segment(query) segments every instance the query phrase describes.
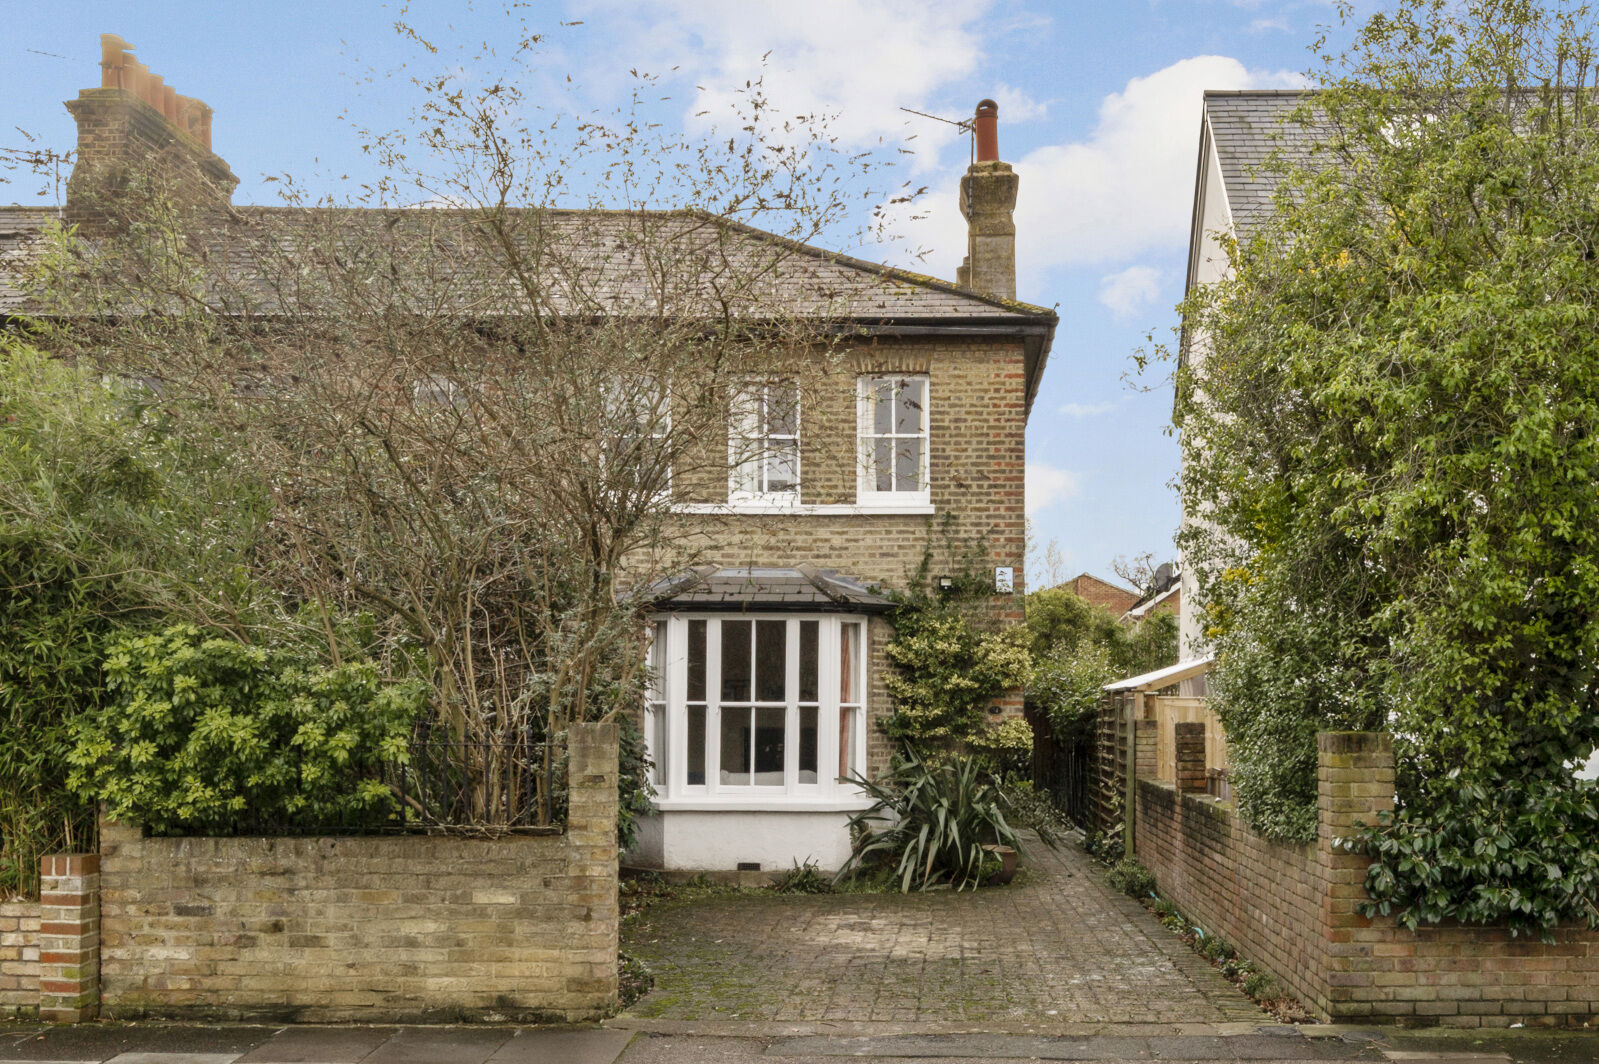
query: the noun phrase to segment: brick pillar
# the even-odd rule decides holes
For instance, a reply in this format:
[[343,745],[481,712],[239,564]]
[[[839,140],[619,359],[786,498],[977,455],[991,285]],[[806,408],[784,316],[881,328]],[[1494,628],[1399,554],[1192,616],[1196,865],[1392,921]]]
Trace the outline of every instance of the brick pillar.
[[568,874],[575,879],[573,901],[586,909],[571,938],[580,952],[583,973],[568,977],[566,988],[575,1005],[602,1013],[614,1007],[619,993],[616,962],[619,948],[618,859],[617,829],[619,728],[613,724],[575,724],[568,731],[569,757]]
[[1175,735],[1176,785],[1179,793],[1202,793],[1208,791],[1207,780],[1206,728],[1203,722],[1175,723]]
[[1372,1015],[1374,1003],[1385,996],[1386,988],[1374,986],[1369,962],[1372,941],[1383,933],[1372,930],[1370,920],[1358,914],[1357,905],[1369,899],[1364,886],[1370,857],[1335,847],[1332,840],[1351,836],[1360,824],[1375,824],[1379,813],[1395,809],[1395,766],[1392,736],[1386,733],[1326,732],[1318,733],[1318,861],[1323,892],[1322,911],[1324,955],[1317,986],[1318,1006],[1331,1021]]
[[41,859],[40,940],[40,1019],[55,1023],[76,1023],[96,1018],[100,1000],[99,983],[100,914],[99,910],[100,856],[96,854],[46,856]]

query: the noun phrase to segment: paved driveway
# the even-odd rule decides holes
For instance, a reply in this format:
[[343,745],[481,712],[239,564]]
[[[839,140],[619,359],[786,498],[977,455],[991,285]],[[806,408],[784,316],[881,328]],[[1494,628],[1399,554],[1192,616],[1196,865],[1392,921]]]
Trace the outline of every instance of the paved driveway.
[[1056,853],[1034,842],[1025,883],[967,894],[785,896],[740,894],[659,903],[623,928],[623,950],[649,964],[656,986],[628,1015],[664,1031],[683,1024],[706,1030],[854,1027],[909,1030],[1078,1031],[1109,1024],[1268,1024],[1273,1022],[1134,902],[1107,889],[1100,868],[1069,842]]

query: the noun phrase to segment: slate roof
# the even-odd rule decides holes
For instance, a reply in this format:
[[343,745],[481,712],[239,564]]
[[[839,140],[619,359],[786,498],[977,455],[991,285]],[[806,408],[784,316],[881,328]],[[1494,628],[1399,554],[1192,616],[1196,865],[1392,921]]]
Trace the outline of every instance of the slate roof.
[[806,565],[792,568],[772,567],[724,567],[708,565],[667,578],[640,589],[636,594],[655,605],[675,610],[750,611],[766,610],[849,612],[886,612],[895,606],[891,600],[856,579]]
[[[756,321],[784,316],[819,317],[836,326],[894,335],[1000,336],[1025,338],[1028,407],[1036,393],[1058,320],[1053,310],[984,294],[951,283],[802,244],[726,219],[694,211],[512,210],[508,215],[516,233],[532,245],[554,248],[548,275],[538,278],[551,311],[582,314],[689,313],[701,305]],[[396,241],[405,253],[380,255],[373,277],[396,288],[401,296],[470,313],[526,313],[511,300],[483,294],[505,277],[483,267],[489,259],[467,211],[239,207],[217,216],[203,242],[209,259],[237,293],[254,290],[259,300],[254,311],[269,313],[276,288],[260,278],[279,280],[295,271],[263,266],[275,249],[303,256],[314,251],[371,248],[374,240]],[[38,254],[41,234],[56,212],[28,207],[0,207],[0,318],[28,309],[12,277]]]
[[27,268],[32,256],[39,249],[38,236],[55,215],[52,209],[10,206],[0,208],[0,317],[21,308],[22,294],[16,286],[15,279],[18,270]]
[[1204,94],[1204,113],[1224,183],[1226,198],[1237,235],[1241,241],[1252,235],[1257,224],[1270,214],[1278,176],[1268,165],[1275,151],[1286,161],[1307,162],[1318,138],[1315,126],[1295,122],[1289,118],[1305,99],[1314,97],[1316,90],[1252,90],[1226,91],[1210,90]]
[[[852,321],[1001,322],[1053,326],[1057,316],[1047,308],[997,298],[941,280],[793,242],[740,223],[693,212],[548,211],[538,236],[563,245],[562,260],[592,267],[590,292],[621,310],[646,306],[651,296],[650,279],[629,232],[648,226],[657,245],[680,232],[698,257],[696,277],[741,276],[739,268],[781,259],[782,267],[767,294],[790,314],[837,314]],[[471,250],[464,227],[452,228],[446,219],[466,219],[465,213],[447,210],[401,211],[242,207],[232,212],[236,220],[257,223],[288,239],[347,239],[353,247],[367,229],[390,240],[398,229],[411,231],[400,238],[426,243],[428,251]],[[14,265],[25,265],[38,248],[37,237],[55,212],[32,207],[0,206],[0,254]],[[235,240],[222,233],[208,244],[237,270],[248,272],[248,240]],[[0,289],[0,314],[21,309],[15,288]],[[445,272],[438,262],[416,261],[417,278],[437,279]],[[532,235],[534,212],[512,212],[516,223]],[[471,276],[464,263],[460,275]]]

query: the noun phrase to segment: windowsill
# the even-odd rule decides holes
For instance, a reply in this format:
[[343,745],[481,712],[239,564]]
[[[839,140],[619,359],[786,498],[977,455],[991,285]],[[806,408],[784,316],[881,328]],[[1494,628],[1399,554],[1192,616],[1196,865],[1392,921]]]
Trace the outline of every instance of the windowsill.
[[855,812],[871,808],[875,804],[872,799],[861,797],[835,797],[831,798],[778,795],[753,795],[745,798],[718,795],[677,798],[654,798],[651,803],[660,812],[685,811],[748,812]]
[[837,516],[881,516],[902,515],[919,516],[936,514],[936,508],[927,501],[883,503],[876,502],[825,504],[807,504],[796,502],[766,501],[730,501],[725,503],[678,503],[673,506],[673,512],[683,514],[726,515]]

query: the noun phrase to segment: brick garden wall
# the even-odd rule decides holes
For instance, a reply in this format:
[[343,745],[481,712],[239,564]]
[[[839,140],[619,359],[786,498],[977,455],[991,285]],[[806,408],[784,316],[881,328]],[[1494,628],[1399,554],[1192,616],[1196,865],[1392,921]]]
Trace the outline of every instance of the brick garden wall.
[[317,838],[145,838],[136,827],[102,826],[102,1016],[118,1018],[153,1016],[311,1021],[430,1021],[501,1018],[519,1021],[573,1021],[600,1017],[616,1004],[618,930],[616,821],[617,737],[615,724],[572,728],[570,809],[565,835],[486,839],[428,836]]
[[1138,780],[1136,854],[1155,874],[1162,894],[1210,932],[1220,934],[1268,971],[1323,1020],[1459,1026],[1578,1025],[1599,1021],[1599,934],[1576,928],[1561,929],[1554,944],[1510,936],[1506,929],[1449,923],[1406,932],[1391,918],[1368,919],[1358,915],[1368,858],[1335,851],[1331,839],[1351,834],[1357,820],[1369,822],[1394,803],[1393,756],[1390,736],[1364,733],[1323,733],[1319,738],[1319,836],[1315,843],[1284,845],[1259,838],[1235,816],[1230,805],[1147,779]]
[[38,939],[40,923],[40,908],[36,901],[8,901],[0,904],[0,1018],[35,1015],[39,1004],[39,956]]

